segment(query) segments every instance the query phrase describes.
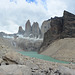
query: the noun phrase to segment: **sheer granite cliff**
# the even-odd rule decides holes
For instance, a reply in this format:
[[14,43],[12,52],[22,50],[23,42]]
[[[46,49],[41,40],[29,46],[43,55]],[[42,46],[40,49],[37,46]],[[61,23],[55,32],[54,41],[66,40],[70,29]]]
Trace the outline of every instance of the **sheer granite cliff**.
[[51,18],[51,22],[50,23],[51,27],[44,35],[44,39],[40,49],[40,53],[41,52],[47,48],[52,42],[58,39],[69,38],[75,37],[75,15],[66,11],[64,11],[63,16],[64,17],[59,17]]

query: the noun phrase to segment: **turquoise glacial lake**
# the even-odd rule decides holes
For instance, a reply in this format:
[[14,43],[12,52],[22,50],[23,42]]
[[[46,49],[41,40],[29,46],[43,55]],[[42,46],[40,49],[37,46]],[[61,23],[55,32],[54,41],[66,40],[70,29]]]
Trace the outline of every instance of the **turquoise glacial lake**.
[[23,55],[36,58],[41,59],[48,61],[54,62],[63,63],[69,64],[70,62],[63,61],[57,60],[51,57],[44,55],[39,54],[36,52],[31,52],[19,51],[19,53],[21,53]]

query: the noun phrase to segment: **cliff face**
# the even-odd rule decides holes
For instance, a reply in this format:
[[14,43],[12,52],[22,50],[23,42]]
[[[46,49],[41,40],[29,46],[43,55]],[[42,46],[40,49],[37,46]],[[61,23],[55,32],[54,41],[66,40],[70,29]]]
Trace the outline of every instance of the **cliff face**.
[[32,26],[32,31],[33,37],[36,37],[37,38],[41,36],[40,34],[40,30],[39,25],[37,22],[34,22]]
[[29,20],[26,22],[25,29],[25,36],[29,36],[31,33],[31,24]]
[[32,27],[30,21],[28,20],[25,25],[25,32],[24,36],[27,37],[29,37],[36,38],[34,37],[39,38],[43,38],[44,37],[44,33],[47,32],[47,31],[50,27],[50,20],[45,21],[42,23],[41,30],[38,23],[37,22],[33,22]]
[[44,37],[44,33],[48,31],[47,30],[51,29],[50,28],[50,20],[46,20],[48,21],[44,21],[42,24],[41,29],[41,33],[42,37]]
[[63,20],[64,18],[63,27],[63,36],[66,37],[75,37],[75,15],[68,12],[64,11]]
[[43,42],[41,46],[40,52],[44,50],[46,50],[44,49],[54,41],[57,39],[67,38],[74,37],[75,37],[75,15],[70,13],[66,11],[64,11],[63,17],[59,17],[51,18],[51,23],[50,21],[51,28],[44,34],[44,38]]

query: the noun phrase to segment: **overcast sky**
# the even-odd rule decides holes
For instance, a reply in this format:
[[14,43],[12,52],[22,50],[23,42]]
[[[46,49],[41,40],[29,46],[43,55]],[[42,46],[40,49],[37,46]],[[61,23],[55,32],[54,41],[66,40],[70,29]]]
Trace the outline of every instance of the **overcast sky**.
[[24,27],[27,20],[29,19],[31,21],[31,25],[32,23],[37,21],[39,23],[40,27],[43,21],[51,18],[52,17],[57,16],[61,16],[63,15],[63,11],[66,10],[70,12],[75,14],[75,0],[0,0],[0,31],[5,31],[7,33],[16,33],[18,31],[18,27],[21,26],[25,29]]

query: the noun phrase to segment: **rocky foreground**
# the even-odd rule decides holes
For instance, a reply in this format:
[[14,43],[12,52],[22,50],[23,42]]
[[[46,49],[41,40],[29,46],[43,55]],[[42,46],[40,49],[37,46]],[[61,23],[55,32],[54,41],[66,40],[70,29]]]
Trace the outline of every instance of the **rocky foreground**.
[[24,56],[18,53],[19,52],[11,51],[10,49],[10,51],[6,53],[6,54],[1,57],[3,58],[0,58],[0,66],[1,64],[0,69],[0,75],[75,75],[75,65],[71,63],[69,64],[64,64],[51,62],[39,59],[33,58],[26,56]]
[[52,62],[39,59],[33,58],[26,56],[23,55],[17,52],[17,51],[21,51],[20,50],[16,45],[16,48],[13,44],[13,41],[10,39],[8,39],[0,38],[0,75],[75,75],[75,64],[69,63],[71,64],[64,64]]
[[33,58],[26,56],[23,55],[19,53],[14,50],[13,50],[7,46],[5,45],[0,44],[0,75],[75,75],[75,64],[69,63],[71,64],[64,64],[52,62],[39,59]]

